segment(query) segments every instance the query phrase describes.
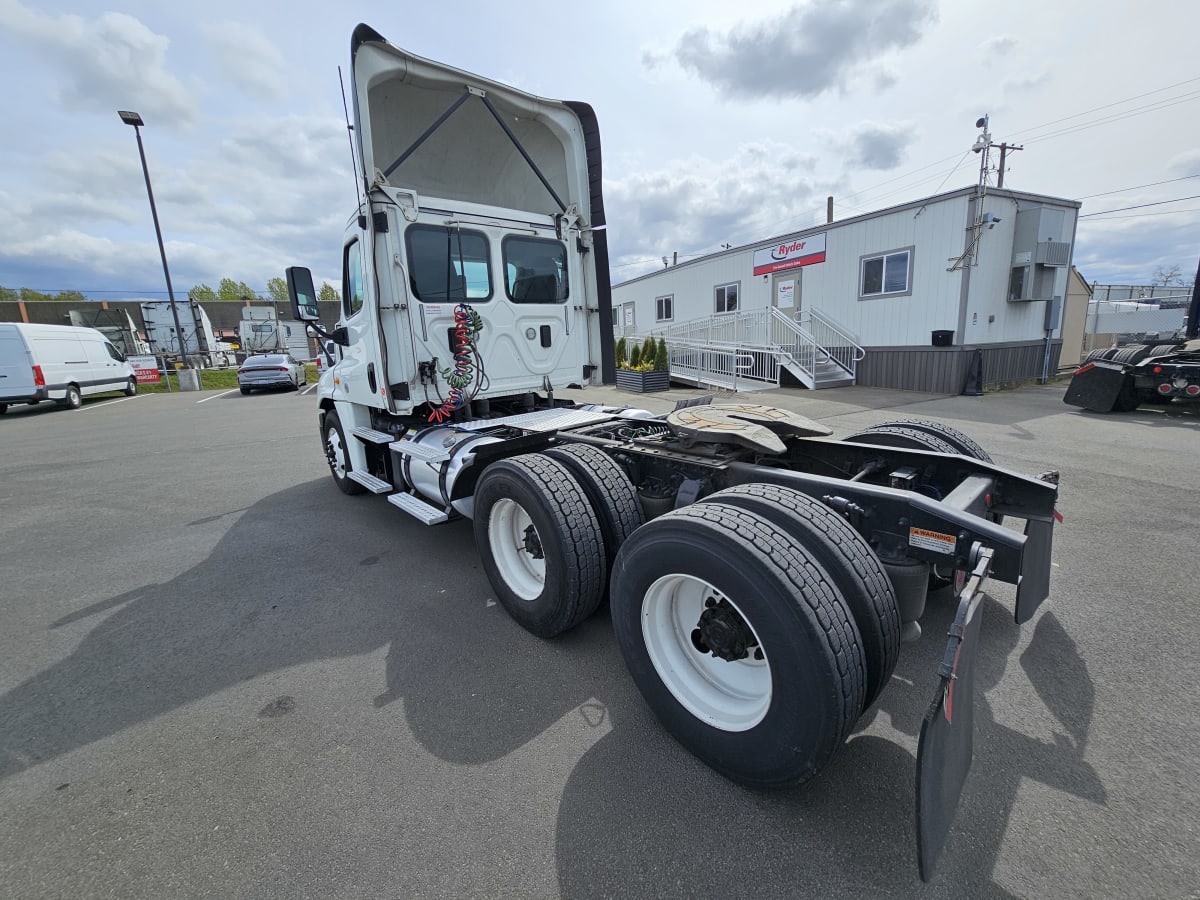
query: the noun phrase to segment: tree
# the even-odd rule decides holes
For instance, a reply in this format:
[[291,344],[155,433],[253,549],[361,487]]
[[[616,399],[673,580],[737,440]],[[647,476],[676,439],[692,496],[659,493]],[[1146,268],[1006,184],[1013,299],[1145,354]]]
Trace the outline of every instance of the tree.
[[340,293],[327,282],[323,282],[318,292],[318,301],[336,302],[340,303]]
[[244,282],[236,282],[229,278],[222,278],[217,289],[216,300],[226,302],[243,302],[248,299],[253,301],[259,299],[256,293]]
[[1179,265],[1172,265],[1170,266],[1161,266],[1156,269],[1152,279],[1152,285],[1156,286],[1183,285],[1184,283]]
[[204,283],[201,283],[194,286],[188,293],[189,297],[199,303],[210,303],[217,301],[217,294],[211,287]]
[[271,300],[276,303],[288,304],[290,302],[286,282],[284,278],[276,276],[269,279],[267,283],[267,292]]
[[20,300],[26,302],[30,302],[49,301],[53,299],[51,295],[30,289],[26,288],[20,288]]
[[0,286],[0,301],[5,302],[12,302],[20,300],[20,292],[16,289]]
[[668,349],[664,338],[660,337],[658,340],[655,357],[655,371],[669,371],[669,360]]
[[57,301],[62,301],[76,303],[84,303],[88,302],[88,298],[82,292],[75,290],[65,290],[58,293],[54,298]]
[[614,351],[614,360],[616,368],[626,368],[627,344],[625,337],[621,337],[616,343]]

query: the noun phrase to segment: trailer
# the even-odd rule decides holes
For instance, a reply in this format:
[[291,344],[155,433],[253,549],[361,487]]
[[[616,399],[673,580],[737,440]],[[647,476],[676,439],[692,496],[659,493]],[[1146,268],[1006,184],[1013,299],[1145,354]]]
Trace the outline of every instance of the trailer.
[[1017,585],[1014,620],[1026,623],[1049,594],[1057,474],[1025,475],[997,465],[971,437],[937,422],[917,419],[878,423],[838,441],[817,421],[772,407],[739,403],[687,403],[668,414],[566,401],[555,391],[613,381],[611,309],[598,124],[588,104],[545,99],[406,53],[363,24],[352,35],[352,102],[359,203],[343,234],[342,314],[334,327],[321,327],[311,271],[295,266],[285,273],[294,315],[335,346],[318,384],[318,431],[333,481],[345,495],[375,494],[426,526],[470,519],[480,560],[500,604],[527,631],[549,640],[578,625],[608,600],[616,639],[629,673],[665,730],[725,778],[756,787],[794,785],[818,777],[889,682],[905,639],[917,636],[930,590],[952,589],[958,607],[944,657],[931,675],[932,699],[921,730],[916,775],[918,862],[922,878],[931,878],[972,759],[975,668],[985,586],[991,578]]
[[149,343],[142,339],[132,318],[125,309],[91,308],[70,310],[68,314],[72,325],[93,328],[99,331],[118,349],[127,357],[148,355],[152,353]]
[[1194,401],[1200,399],[1200,340],[1194,339],[1151,345],[1137,344],[1093,351],[1075,372],[1064,396],[1065,403],[1098,412],[1130,412],[1142,405],[1167,405],[1177,401]]
[[[140,304],[146,337],[153,353],[167,360],[179,361],[181,349],[188,365],[199,368],[227,368],[235,359],[233,346],[219,339],[206,312],[198,302],[189,298],[186,302],[176,300],[174,312],[171,301],[147,301]],[[176,330],[176,312],[178,316],[180,336]]]

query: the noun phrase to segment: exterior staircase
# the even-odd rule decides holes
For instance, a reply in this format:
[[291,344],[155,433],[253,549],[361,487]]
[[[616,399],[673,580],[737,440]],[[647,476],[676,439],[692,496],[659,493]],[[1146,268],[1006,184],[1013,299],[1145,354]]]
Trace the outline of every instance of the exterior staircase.
[[774,307],[763,310],[709,317],[676,324],[651,335],[665,338],[669,353],[672,380],[725,390],[748,391],[779,387],[782,372],[787,371],[808,389],[822,389],[855,384],[857,364],[866,354],[851,333],[817,310],[804,310],[798,318],[791,318]]

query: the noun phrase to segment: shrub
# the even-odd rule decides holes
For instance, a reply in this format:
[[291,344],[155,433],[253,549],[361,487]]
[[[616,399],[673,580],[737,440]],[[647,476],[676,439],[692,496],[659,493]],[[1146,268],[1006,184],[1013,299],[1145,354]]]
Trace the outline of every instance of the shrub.
[[648,336],[643,340],[641,347],[641,360],[643,365],[649,367],[652,371],[654,363],[656,350],[655,340],[652,337]]
[[641,347],[635,344],[630,351],[629,360],[629,368],[633,370],[639,370],[641,363]]
[[616,341],[614,356],[616,368],[625,368],[626,364],[627,346],[625,337],[622,337]]
[[659,337],[656,350],[654,371],[669,371],[669,356],[667,346],[664,338]]

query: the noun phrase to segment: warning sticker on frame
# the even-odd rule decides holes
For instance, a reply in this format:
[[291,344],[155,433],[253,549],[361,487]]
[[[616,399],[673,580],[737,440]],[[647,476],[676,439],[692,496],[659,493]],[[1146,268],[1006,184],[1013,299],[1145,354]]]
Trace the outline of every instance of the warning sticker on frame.
[[953,555],[956,545],[956,540],[954,536],[911,526],[909,534],[909,545],[931,551],[949,555]]

